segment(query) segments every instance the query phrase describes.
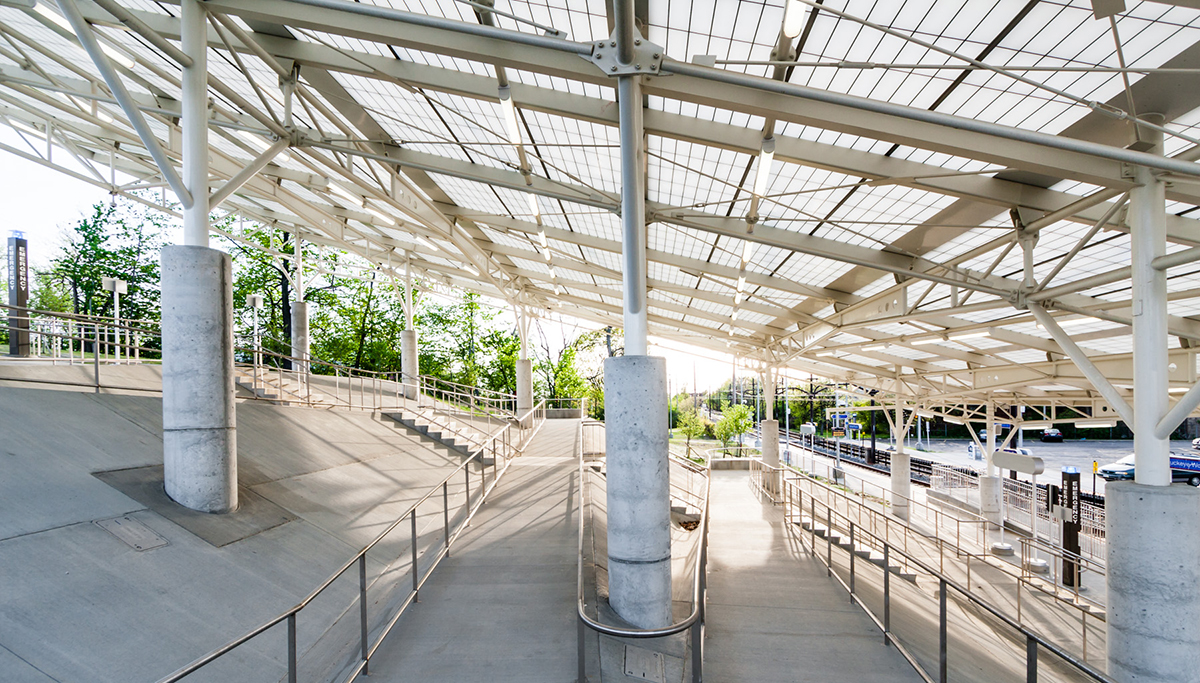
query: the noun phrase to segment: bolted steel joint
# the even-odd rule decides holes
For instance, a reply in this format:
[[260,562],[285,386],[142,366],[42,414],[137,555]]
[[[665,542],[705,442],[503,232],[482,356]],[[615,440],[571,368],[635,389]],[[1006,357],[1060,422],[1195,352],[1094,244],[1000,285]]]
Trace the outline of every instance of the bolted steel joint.
[[633,60],[628,64],[621,64],[618,60],[617,40],[615,33],[607,40],[599,41],[592,44],[592,52],[587,55],[579,55],[596,66],[608,76],[638,75],[658,75],[664,54],[662,47],[655,45],[637,34],[635,28],[634,51]]

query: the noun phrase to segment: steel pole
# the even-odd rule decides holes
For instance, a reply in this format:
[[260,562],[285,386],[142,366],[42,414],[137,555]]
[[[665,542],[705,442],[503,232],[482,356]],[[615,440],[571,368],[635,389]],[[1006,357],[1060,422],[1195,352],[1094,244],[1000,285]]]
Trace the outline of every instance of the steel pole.
[[[1165,186],[1148,167],[1134,167],[1135,181],[1139,184],[1130,192],[1130,215],[1133,329],[1134,426],[1135,479],[1138,484],[1168,486],[1172,479],[1169,461],[1169,434],[1164,438],[1156,434],[1156,427],[1169,408],[1168,381],[1167,272],[1153,268],[1153,260],[1166,254],[1166,223]],[[1152,140],[1158,153],[1162,150],[1161,134],[1151,130],[1142,130],[1143,138]]]
[[648,348],[648,318],[646,300],[646,248],[645,203],[642,180],[643,162],[643,114],[641,81],[636,75],[618,77],[618,95],[621,163],[621,200],[625,343],[625,355],[646,355]]
[[181,0],[181,48],[192,61],[191,65],[183,68],[181,117],[182,137],[182,183],[191,196],[191,206],[184,207],[184,232],[183,241],[185,245],[207,247],[209,243],[208,112],[207,83],[207,32],[206,11],[199,0]]

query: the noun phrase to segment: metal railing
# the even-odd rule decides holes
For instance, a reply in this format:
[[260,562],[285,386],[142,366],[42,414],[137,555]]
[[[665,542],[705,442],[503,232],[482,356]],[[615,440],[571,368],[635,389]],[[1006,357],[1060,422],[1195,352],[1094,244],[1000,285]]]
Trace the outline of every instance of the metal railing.
[[[827,567],[827,574],[837,580],[849,594],[852,603],[859,605],[884,635],[884,642],[894,645],[927,683],[949,683],[949,641],[950,633],[947,606],[951,592],[959,596],[960,607],[969,605],[982,611],[1005,628],[1010,637],[1024,645],[1023,660],[1027,683],[1034,683],[1045,666],[1039,659],[1039,649],[1056,656],[1072,674],[1080,674],[1091,680],[1107,683],[1111,680],[1102,672],[1079,660],[1052,641],[1015,620],[943,572],[848,517],[810,494],[807,502],[809,517],[809,551]],[[924,668],[915,654],[892,629],[893,559],[903,563],[903,571],[914,573],[913,583],[919,588],[905,593],[907,597],[924,597],[937,602],[938,639],[936,677]],[[805,495],[799,484],[804,475],[783,480],[785,525],[804,544],[803,520],[806,506]],[[878,572],[882,583],[881,608],[873,609],[866,602],[876,599],[874,595],[863,595],[857,588],[860,546],[868,553],[882,553],[882,563],[866,562]],[[848,570],[842,570],[834,563],[833,538],[837,526],[849,531],[849,546],[846,550]],[[935,597],[919,589],[922,577],[935,580],[938,588]],[[824,548],[818,549],[818,524],[825,523]],[[999,654],[1002,648],[993,648],[993,654]],[[906,639],[915,642],[916,633]],[[909,624],[923,621],[910,619]],[[915,610],[917,605],[905,605]]]
[[[708,543],[709,503],[711,488],[710,471],[688,460],[671,456],[671,464],[693,475],[702,476],[704,481],[703,500],[690,495],[691,502],[702,511],[697,529],[699,547],[694,569],[692,600],[692,608],[687,617],[666,627],[650,629],[640,629],[608,625],[587,615],[584,576],[585,557],[584,552],[585,531],[583,510],[587,503],[586,493],[581,508],[578,543],[577,604],[577,683],[587,683],[585,647],[587,630],[614,637],[637,639],[663,638],[690,630],[691,664],[691,683],[700,683],[703,679],[703,634],[706,591],[706,578]],[[586,492],[586,472],[584,465],[582,429],[577,443],[580,483]],[[678,490],[679,486],[673,483],[672,488]]]
[[[232,641],[161,679],[157,683],[175,683],[202,669],[278,625],[287,622],[287,682],[298,683],[299,655],[297,641],[297,622],[302,611],[353,568],[358,566],[358,606],[359,646],[356,658],[345,675],[337,676],[334,680],[351,681],[361,674],[368,675],[370,661],[409,606],[419,600],[419,591],[443,559],[448,556],[454,543],[501,479],[520,450],[503,433],[513,427],[507,424],[490,436],[492,447],[491,477],[489,481],[483,451],[472,455],[427,492],[299,603]],[[377,636],[371,641],[368,590],[383,582],[384,571],[370,584],[367,580],[368,553],[409,520],[411,558],[409,568],[412,588],[393,613],[383,619]],[[418,509],[441,491],[442,533],[435,536],[433,545],[422,553],[418,548]],[[449,482],[463,476],[464,486],[462,505],[454,514],[464,513],[455,529],[451,529]],[[479,480],[476,497],[472,502],[472,463],[479,463]],[[420,557],[432,550],[434,554],[422,572]],[[533,422],[538,419],[533,410],[527,415]],[[399,561],[399,556],[388,567]],[[534,430],[542,426],[539,421]]]

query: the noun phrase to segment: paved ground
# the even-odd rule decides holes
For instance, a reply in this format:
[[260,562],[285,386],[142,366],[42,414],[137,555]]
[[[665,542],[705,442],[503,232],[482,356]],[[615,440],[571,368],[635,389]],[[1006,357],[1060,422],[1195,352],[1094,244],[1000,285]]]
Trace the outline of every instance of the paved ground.
[[[248,403],[238,404],[239,483],[289,511],[296,519],[222,547],[213,546],[97,478],[92,473],[162,464],[161,399],[6,387],[0,390],[0,543],[0,681],[76,681],[89,683],[154,681],[294,605],[461,460],[368,413],[291,408]],[[203,680],[279,680],[287,651],[280,633],[247,644]],[[338,585],[328,599],[318,601],[299,623],[300,649],[305,652],[356,597],[353,585]],[[168,542],[162,547],[138,551],[92,521],[127,517]],[[384,571],[385,548],[402,555],[401,542],[388,542],[367,565],[372,581]]]
[[371,662],[371,680],[381,683],[408,681],[461,683],[466,682],[505,681],[566,683],[574,678],[576,663],[575,613],[579,500],[575,439],[578,432],[578,420],[548,420],[523,457],[518,458],[445,560],[421,591],[420,602],[410,608]]
[[803,551],[783,529],[782,509],[760,502],[748,486],[748,473],[741,471],[713,471],[705,680],[714,683],[735,683],[745,681],[815,681],[825,682],[918,681],[919,677],[894,649],[885,646],[879,631],[859,607],[851,605],[845,592],[826,572],[820,562]]

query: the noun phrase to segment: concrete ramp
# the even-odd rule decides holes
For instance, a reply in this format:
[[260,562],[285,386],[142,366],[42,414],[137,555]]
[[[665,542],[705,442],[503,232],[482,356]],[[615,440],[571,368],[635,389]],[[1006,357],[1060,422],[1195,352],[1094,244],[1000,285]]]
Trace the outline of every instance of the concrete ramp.
[[[459,454],[424,443],[369,412],[281,407],[252,402],[238,404],[239,483],[286,517],[221,544],[210,541],[102,479],[148,477],[161,462],[161,400],[156,398],[2,387],[0,391],[0,577],[0,681],[153,682],[293,606],[462,461]],[[275,629],[189,681],[278,680],[285,670],[284,630]],[[307,610],[298,625],[300,652],[305,653],[354,601],[357,581],[325,594]],[[390,571],[384,562],[403,554],[399,542],[368,560],[368,578],[373,582]],[[202,522],[221,527],[222,517],[201,514]]]

